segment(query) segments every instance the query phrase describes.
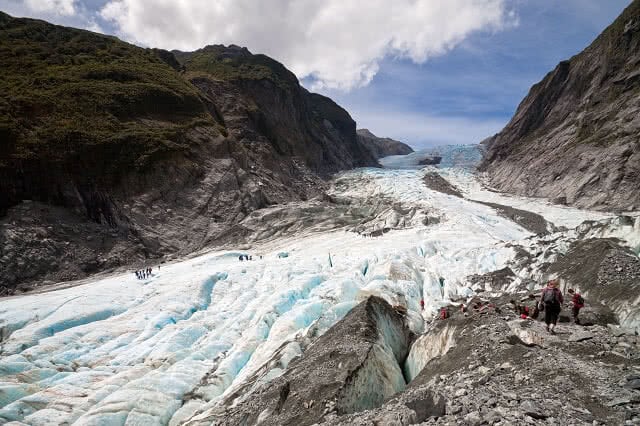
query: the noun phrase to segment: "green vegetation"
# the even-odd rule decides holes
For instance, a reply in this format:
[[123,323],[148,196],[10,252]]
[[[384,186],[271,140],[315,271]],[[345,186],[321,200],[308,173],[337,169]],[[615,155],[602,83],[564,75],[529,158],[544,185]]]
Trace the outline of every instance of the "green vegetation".
[[172,67],[161,59],[157,50],[139,48],[111,37],[80,30],[52,25],[38,20],[13,18],[0,12],[0,62],[3,68],[0,84],[0,166],[9,166],[13,162],[34,160],[67,168],[87,161],[85,173],[117,175],[124,169],[137,169],[168,153],[187,149],[189,144],[183,134],[193,126],[216,125],[198,96],[197,90]]
[[185,52],[173,51],[174,55],[185,67],[189,73],[206,73],[217,79],[226,81],[243,80],[270,80],[283,89],[290,89],[298,84],[297,78],[280,63],[264,55],[253,55],[247,49],[234,46],[227,47],[219,45],[212,45],[193,52]]

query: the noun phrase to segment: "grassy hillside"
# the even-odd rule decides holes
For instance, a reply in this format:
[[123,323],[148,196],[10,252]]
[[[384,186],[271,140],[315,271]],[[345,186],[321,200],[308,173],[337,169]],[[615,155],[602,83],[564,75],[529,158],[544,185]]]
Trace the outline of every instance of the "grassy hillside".
[[80,167],[84,176],[106,177],[118,174],[118,170],[144,167],[146,163],[166,152],[184,149],[187,144],[182,136],[185,130],[197,124],[214,125],[193,87],[183,79],[179,72],[161,59],[158,50],[144,49],[123,42],[115,38],[86,31],[52,25],[38,20],[13,18],[0,12],[0,60],[3,77],[0,82],[0,167],[10,167],[17,162],[36,160],[68,167]]
[[274,82],[278,87],[286,89],[298,85],[298,81],[295,75],[285,68],[282,64],[267,56],[259,54],[251,54],[247,49],[232,45],[228,47],[217,45],[211,45],[193,52],[173,51],[174,55],[185,67],[189,73],[205,73],[218,79],[227,81],[248,80],[260,80],[265,79]]

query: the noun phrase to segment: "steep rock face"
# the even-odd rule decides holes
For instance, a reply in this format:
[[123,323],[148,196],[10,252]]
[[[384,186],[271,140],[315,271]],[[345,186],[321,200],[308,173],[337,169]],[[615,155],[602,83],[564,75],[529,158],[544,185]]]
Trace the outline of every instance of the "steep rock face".
[[159,256],[177,253],[185,254],[209,245],[230,241],[229,228],[255,209],[295,200],[305,200],[319,194],[325,186],[321,178],[343,169],[362,166],[377,166],[376,160],[357,139],[355,123],[347,112],[327,98],[307,92],[284,66],[269,58],[238,47],[211,46],[193,53],[143,49],[110,37],[30,19],[17,19],[0,13],[0,58],[3,64],[0,103],[0,239],[5,243],[0,254],[0,294],[13,293],[20,284],[23,290],[46,281],[68,280],[125,265],[142,265]]
[[605,209],[623,210],[640,208],[640,113],[640,1],[636,0],[585,50],[569,60],[562,62],[539,83],[533,86],[509,123],[501,132],[482,143],[489,147],[481,168],[489,172],[492,185],[500,189],[526,195],[547,197],[578,206]]
[[381,298],[372,296],[354,308],[307,349],[302,356],[291,363],[284,374],[246,394],[229,396],[223,406],[197,414],[184,424],[191,425],[207,425],[211,424],[228,425],[244,424],[283,425],[311,425],[342,415],[373,408],[382,404],[384,400],[404,388],[406,384],[401,367],[408,353],[412,335],[405,323],[403,317]]
[[379,138],[367,129],[358,129],[357,132],[358,138],[362,144],[368,148],[376,158],[381,158],[392,155],[405,155],[414,152],[412,148],[406,144],[390,138]]
[[[376,158],[360,143],[356,135],[355,123],[346,111],[329,99],[321,95],[310,93],[300,86],[296,77],[281,64],[267,56],[251,54],[245,47],[213,45],[194,52],[174,52],[187,70],[186,75],[199,90],[206,94],[222,115],[226,125],[228,118],[236,123],[229,123],[239,140],[269,143],[279,155],[302,158],[311,169],[323,175],[345,169],[363,166],[377,166]],[[245,103],[240,107],[232,105],[240,100]]]

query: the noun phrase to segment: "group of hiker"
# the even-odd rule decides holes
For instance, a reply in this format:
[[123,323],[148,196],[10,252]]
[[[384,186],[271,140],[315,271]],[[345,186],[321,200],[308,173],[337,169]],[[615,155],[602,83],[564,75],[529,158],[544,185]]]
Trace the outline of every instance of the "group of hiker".
[[150,277],[152,273],[152,268],[150,267],[146,268],[141,270],[135,271],[136,278],[140,280],[145,279]]
[[[544,314],[544,320],[547,332],[555,335],[555,328],[564,302],[564,298],[562,292],[559,288],[560,282],[557,278],[548,281],[539,298],[532,294],[528,296],[529,302],[518,303],[512,299],[510,303],[517,314],[523,319],[537,319],[542,311]],[[484,314],[494,312],[500,313],[500,309],[494,304],[475,297],[466,304],[459,304],[459,310],[465,316],[469,316],[469,314]],[[584,298],[575,290],[570,288],[566,291],[571,297],[571,307],[573,320],[576,324],[580,324],[579,314],[585,303]],[[450,316],[449,307],[441,307],[438,312],[437,318],[442,320],[446,319]],[[425,306],[424,299],[420,299],[420,309],[424,311]],[[441,287],[443,287],[444,279],[440,278]]]
[[[555,334],[555,330],[564,300],[563,294],[559,288],[559,279],[553,279],[548,282],[546,286],[542,291],[539,300],[533,294],[528,297],[535,302],[533,306],[518,303],[511,301],[515,311],[524,319],[528,318],[537,319],[541,312],[544,312],[544,319],[546,326],[546,331]],[[568,289],[567,293],[571,295],[571,304],[573,321],[577,324],[580,324],[579,313],[585,304],[584,298],[574,289]]]
[[[242,254],[237,258],[242,262],[243,261],[250,261],[254,260],[252,255]],[[264,258],[263,257],[261,254],[257,257],[260,259]]]
[[[546,330],[551,333],[555,334],[554,330],[557,323],[564,299],[562,293],[559,288],[559,279],[554,279],[549,281],[543,290],[538,305],[538,309],[545,312],[545,318]],[[575,323],[580,325],[579,314],[580,310],[584,307],[585,302],[582,296],[573,289],[568,289],[568,293],[573,296],[571,301],[572,309],[572,315]]]

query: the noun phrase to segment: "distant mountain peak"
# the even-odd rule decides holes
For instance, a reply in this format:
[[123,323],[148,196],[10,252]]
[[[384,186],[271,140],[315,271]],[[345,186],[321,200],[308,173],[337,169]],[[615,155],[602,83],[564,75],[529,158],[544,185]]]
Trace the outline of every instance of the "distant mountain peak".
[[412,153],[413,149],[408,145],[402,142],[389,138],[382,138],[375,135],[368,129],[358,129],[357,132],[358,137],[361,143],[365,145],[378,159],[392,155],[404,155]]
[[363,128],[364,129],[359,129],[357,130],[357,134],[360,135],[367,137],[374,138],[378,138],[377,136],[372,133],[369,129]]

